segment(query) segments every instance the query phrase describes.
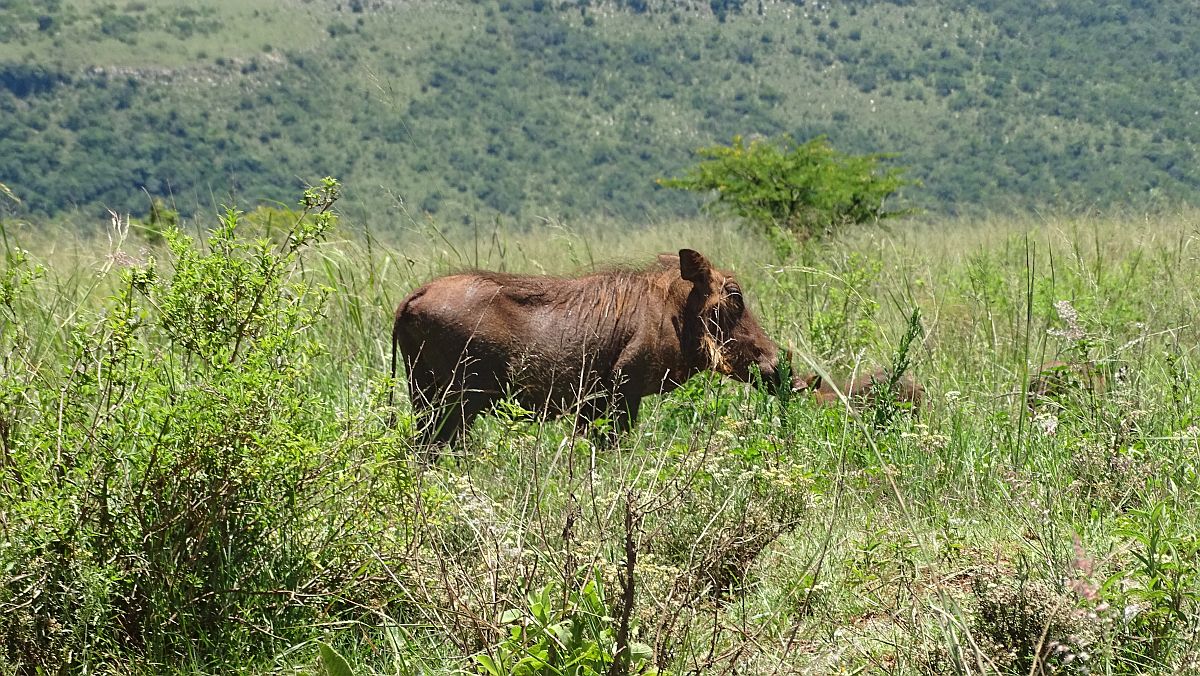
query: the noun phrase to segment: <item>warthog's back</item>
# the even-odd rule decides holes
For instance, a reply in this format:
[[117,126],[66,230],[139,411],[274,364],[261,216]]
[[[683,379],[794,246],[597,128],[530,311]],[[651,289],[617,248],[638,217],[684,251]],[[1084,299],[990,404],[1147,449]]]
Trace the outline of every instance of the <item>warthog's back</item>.
[[580,390],[589,389],[616,369],[623,353],[635,340],[645,344],[661,342],[661,331],[674,332],[664,312],[671,280],[660,271],[657,275],[617,273],[574,279],[497,275],[485,273],[454,275],[433,280],[410,295],[398,308],[396,318],[397,344],[406,358],[424,368],[437,381],[457,372],[484,391],[500,395],[511,389],[522,398],[550,405],[577,398]]

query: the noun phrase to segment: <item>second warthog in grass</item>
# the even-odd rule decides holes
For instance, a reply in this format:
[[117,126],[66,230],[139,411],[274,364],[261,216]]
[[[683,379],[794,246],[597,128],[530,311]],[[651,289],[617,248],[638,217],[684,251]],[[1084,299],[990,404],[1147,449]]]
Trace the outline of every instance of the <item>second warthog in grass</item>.
[[[866,373],[861,373],[841,382],[831,382],[815,372],[796,376],[793,382],[793,391],[811,395],[817,402],[827,405],[835,405],[841,403],[843,396],[853,409],[858,409],[874,405],[889,386],[891,382],[890,373],[885,369],[876,369]],[[893,393],[895,403],[915,413],[923,406],[926,400],[926,393],[924,387],[908,373],[903,373],[895,381]]]

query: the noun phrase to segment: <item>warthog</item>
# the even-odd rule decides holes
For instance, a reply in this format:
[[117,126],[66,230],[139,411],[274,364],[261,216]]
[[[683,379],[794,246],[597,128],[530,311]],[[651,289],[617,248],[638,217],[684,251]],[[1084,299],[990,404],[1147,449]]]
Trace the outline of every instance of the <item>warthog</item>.
[[393,330],[392,372],[395,377],[397,346],[404,359],[413,409],[425,444],[452,442],[474,418],[508,395],[525,409],[551,415],[575,414],[578,428],[587,428],[599,417],[610,417],[614,433],[628,429],[636,420],[643,396],[672,390],[700,371],[712,370],[742,381],[756,380],[766,386],[781,387],[781,350],[763,331],[747,307],[741,286],[731,273],[717,269],[699,252],[683,248],[678,255],[660,254],[656,263],[643,270],[611,270],[576,278],[518,275],[476,271],[436,278],[411,293],[397,306]]
[[[867,373],[860,373],[849,380],[835,385],[816,373],[796,376],[793,380],[793,391],[810,394],[817,402],[826,405],[835,405],[841,402],[839,392],[849,400],[851,407],[856,409],[874,404],[890,380],[889,373],[886,369],[877,369]],[[904,372],[895,383],[894,400],[903,408],[907,408],[915,414],[925,403],[925,388],[909,374]]]
[[[1109,379],[1105,369],[1100,365],[1089,362],[1076,363],[1056,360],[1044,362],[1031,376],[1027,386],[1026,405],[1031,410],[1035,410],[1042,404],[1050,401],[1062,407],[1069,394],[1089,396],[1104,394],[1109,388]],[[1119,379],[1126,373],[1123,365],[1115,374]]]

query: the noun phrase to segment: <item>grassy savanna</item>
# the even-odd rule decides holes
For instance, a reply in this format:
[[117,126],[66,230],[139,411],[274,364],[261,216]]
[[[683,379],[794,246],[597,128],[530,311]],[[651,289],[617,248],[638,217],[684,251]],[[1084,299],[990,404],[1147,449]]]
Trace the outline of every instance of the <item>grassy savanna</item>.
[[[665,222],[634,230],[543,223],[519,234],[499,230],[452,238],[428,221],[386,240],[327,223],[319,190],[290,237],[263,238],[261,222],[229,215],[192,225],[163,246],[124,232],[49,235],[7,223],[2,316],[0,624],[3,670],[304,672],[341,665],[330,646],[358,673],[605,673],[619,644],[632,645],[631,668],[671,673],[1040,673],[1186,673],[1196,668],[1197,574],[1197,270],[1195,213],[902,223],[823,245],[784,263],[772,260],[768,243],[717,221]],[[650,399],[635,430],[605,450],[575,436],[568,422],[532,420],[511,405],[476,423],[465,445],[434,459],[413,449],[402,374],[395,409],[387,408],[390,312],[407,291],[436,274],[468,267],[571,274],[613,264],[639,265],[685,245],[736,271],[770,334],[795,350],[797,369],[821,368],[837,376],[894,360],[915,308],[923,328],[908,352],[932,402],[916,419],[901,415],[885,425],[798,397],[783,401],[721,379],[698,377],[670,396]],[[1108,375],[1104,392],[1076,390],[1031,415],[1020,398],[1031,368],[1054,358],[1093,362]]]

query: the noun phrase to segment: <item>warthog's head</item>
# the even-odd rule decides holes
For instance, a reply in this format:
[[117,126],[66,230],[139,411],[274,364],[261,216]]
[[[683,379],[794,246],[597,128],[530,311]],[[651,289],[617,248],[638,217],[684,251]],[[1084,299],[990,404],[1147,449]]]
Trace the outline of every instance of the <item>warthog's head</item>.
[[745,382],[758,382],[765,387],[776,389],[786,385],[788,356],[766,334],[746,304],[742,288],[732,274],[715,268],[700,253],[685,248],[678,253],[681,277],[693,284],[685,309],[685,317],[694,321],[685,323],[685,332],[696,332],[694,337],[686,336],[700,353],[694,356],[701,366]]

